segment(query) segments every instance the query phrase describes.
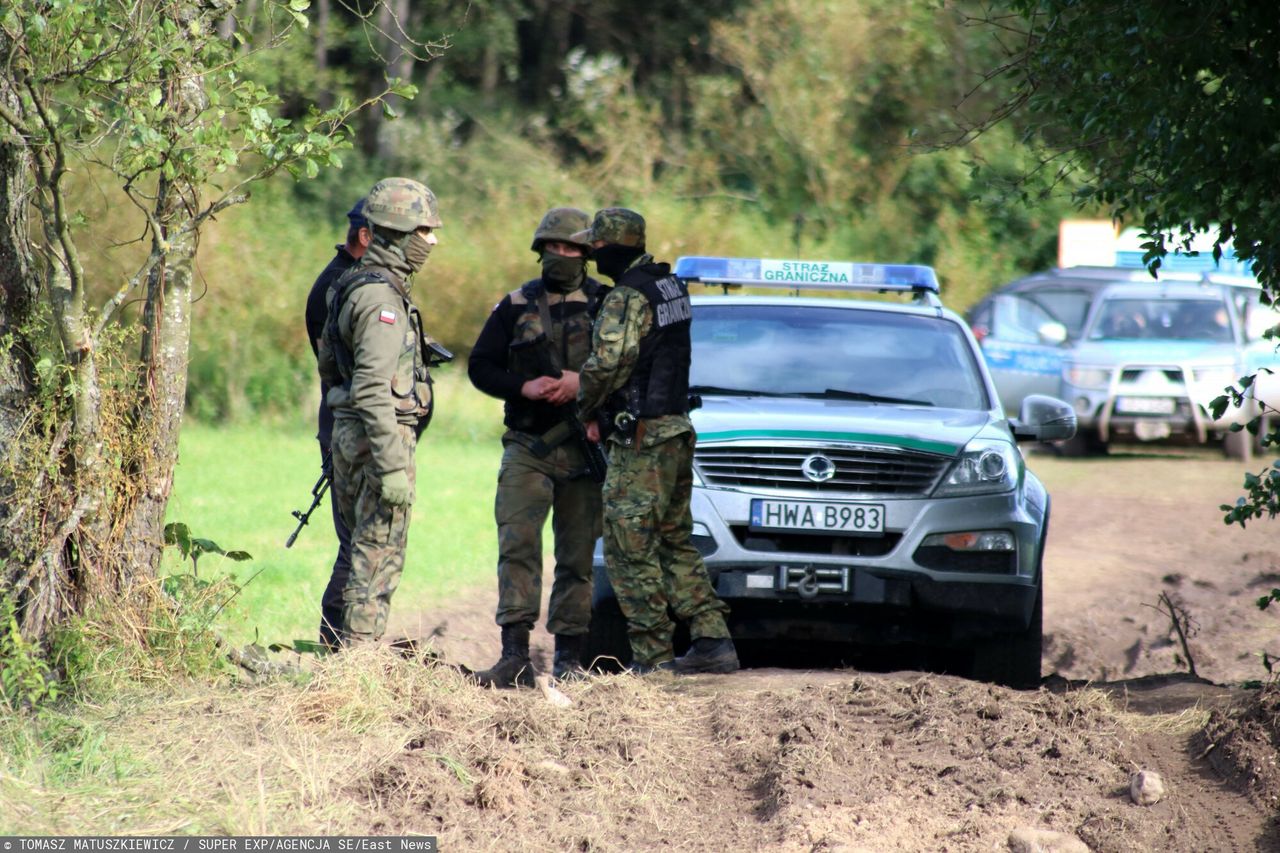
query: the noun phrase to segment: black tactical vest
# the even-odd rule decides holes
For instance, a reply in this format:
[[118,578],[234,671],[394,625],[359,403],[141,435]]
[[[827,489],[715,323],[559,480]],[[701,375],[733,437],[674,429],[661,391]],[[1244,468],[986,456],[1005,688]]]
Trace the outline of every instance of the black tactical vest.
[[689,411],[688,386],[691,351],[690,333],[692,316],[689,296],[685,282],[670,272],[669,264],[648,265],[631,270],[618,281],[619,287],[630,287],[644,294],[653,311],[654,320],[649,332],[641,339],[639,355],[623,394],[627,410],[636,417],[653,417],[675,414],[685,414]]
[[[541,279],[530,280],[509,295],[510,303],[520,310],[511,332],[508,365],[510,371],[525,380],[546,376],[559,376],[564,370],[579,371],[591,353],[592,328],[602,297],[608,288],[588,276],[580,288],[563,296],[559,316],[554,318],[550,314],[551,300],[561,295],[548,293]],[[521,399],[506,401],[506,426],[520,431],[541,432],[563,419],[554,406],[544,402]],[[570,305],[582,304],[585,310],[570,312]]]

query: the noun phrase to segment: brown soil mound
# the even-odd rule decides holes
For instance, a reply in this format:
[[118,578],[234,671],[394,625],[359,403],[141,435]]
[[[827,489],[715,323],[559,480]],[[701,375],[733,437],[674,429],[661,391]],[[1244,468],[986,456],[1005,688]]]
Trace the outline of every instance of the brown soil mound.
[[1280,767],[1276,761],[1280,751],[1280,687],[1273,683],[1245,700],[1228,709],[1215,710],[1197,740],[1209,762],[1222,777],[1250,794],[1260,806],[1275,813],[1280,805]]
[[[1275,842],[1265,813],[1220,784],[1207,791],[1188,753],[1205,712],[1149,717],[1120,711],[1103,690],[1022,693],[940,676],[754,672],[726,677],[599,677],[563,687],[575,706],[556,709],[536,691],[485,691],[450,685],[446,702],[435,689],[415,693],[397,722],[415,733],[402,753],[386,762],[354,791],[376,817],[369,830],[380,833],[418,832],[438,835],[443,849],[510,849],[528,844],[547,849],[695,849],[776,848],[792,850],[1004,850],[1011,831],[1028,826],[1071,834],[1096,851],[1269,849]],[[1161,771],[1171,792],[1165,801],[1144,809],[1128,800],[1129,776],[1139,768]]]

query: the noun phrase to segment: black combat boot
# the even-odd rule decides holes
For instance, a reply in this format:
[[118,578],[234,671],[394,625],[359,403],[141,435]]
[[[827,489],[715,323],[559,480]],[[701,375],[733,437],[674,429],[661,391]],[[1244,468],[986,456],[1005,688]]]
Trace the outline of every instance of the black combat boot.
[[552,675],[555,680],[568,680],[581,678],[586,674],[581,662],[583,636],[578,635],[572,636],[556,633]]
[[530,658],[529,647],[530,625],[522,623],[501,626],[502,653],[498,662],[490,669],[475,673],[476,680],[483,686],[494,686],[504,688],[535,686],[535,677],[537,673]]
[[739,669],[740,665],[732,639],[728,638],[696,638],[687,653],[673,662],[671,668],[675,673],[682,674],[709,673],[730,673]]

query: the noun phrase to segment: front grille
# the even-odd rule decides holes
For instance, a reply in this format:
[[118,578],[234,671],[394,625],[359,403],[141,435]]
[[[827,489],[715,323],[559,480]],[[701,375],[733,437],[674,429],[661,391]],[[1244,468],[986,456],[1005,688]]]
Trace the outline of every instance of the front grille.
[[[925,495],[931,492],[952,459],[948,456],[894,448],[861,446],[831,447],[795,447],[760,445],[699,445],[695,452],[695,467],[706,484],[711,487],[752,489],[768,488],[837,493],[856,493],[864,495]],[[820,453],[834,464],[834,476],[823,482],[813,482],[802,470],[802,464],[811,456]]]
[[1131,383],[1137,381],[1143,373],[1158,371],[1171,383],[1181,384],[1185,382],[1182,369],[1174,367],[1164,368],[1141,367],[1139,368],[1125,368],[1121,374],[1121,383]]
[[746,525],[732,525],[730,529],[738,543],[744,550],[771,553],[777,552],[866,557],[879,557],[890,553],[902,538],[902,533],[888,532],[882,535],[861,537],[814,532],[794,533],[751,531]]

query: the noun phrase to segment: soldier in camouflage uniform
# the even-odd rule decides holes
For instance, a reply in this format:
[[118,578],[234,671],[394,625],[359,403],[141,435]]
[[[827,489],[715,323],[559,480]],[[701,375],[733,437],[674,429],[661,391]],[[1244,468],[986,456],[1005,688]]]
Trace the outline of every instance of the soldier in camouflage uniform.
[[[593,437],[606,433],[610,464],[603,492],[606,567],[620,607],[627,620],[635,672],[644,673],[660,667],[680,673],[731,672],[740,666],[725,620],[727,606],[716,596],[699,553],[691,542],[692,457],[696,437],[688,413],[691,309],[686,284],[645,251],[645,222],[637,212],[623,208],[607,208],[596,213],[591,228],[576,236],[591,243],[597,271],[613,279],[616,285],[603,302],[594,331],[592,353],[580,372],[579,407]],[[673,624],[667,610],[689,623],[692,646],[687,655],[672,661]]]
[[430,416],[432,399],[427,341],[420,314],[409,297],[410,277],[421,268],[438,239],[435,230],[441,226],[435,195],[424,185],[405,178],[387,178],[375,184],[366,197],[363,214],[373,230],[372,241],[363,257],[333,284],[318,360],[321,379],[331,388],[326,398],[335,418],[332,437],[333,499],[351,531],[351,571],[343,593],[343,612],[340,639],[344,644],[375,641],[385,633],[390,601],[402,575],[415,479],[416,424]]
[[469,360],[469,378],[479,390],[505,401],[503,452],[494,507],[499,541],[497,622],[502,632],[502,656],[492,668],[476,674],[480,683],[502,687],[533,686],[535,673],[529,654],[530,631],[540,615],[543,525],[551,511],[555,543],[554,577],[546,627],[555,637],[553,676],[560,679],[581,673],[581,643],[590,623],[592,551],[601,530],[601,486],[589,475],[580,422],[576,421],[577,372],[590,351],[592,322],[607,287],[586,275],[587,245],[573,241],[574,234],[588,227],[591,218],[584,210],[560,207],[548,211],[535,231],[531,249],[540,256],[541,275],[509,293],[494,307],[475,344]]

